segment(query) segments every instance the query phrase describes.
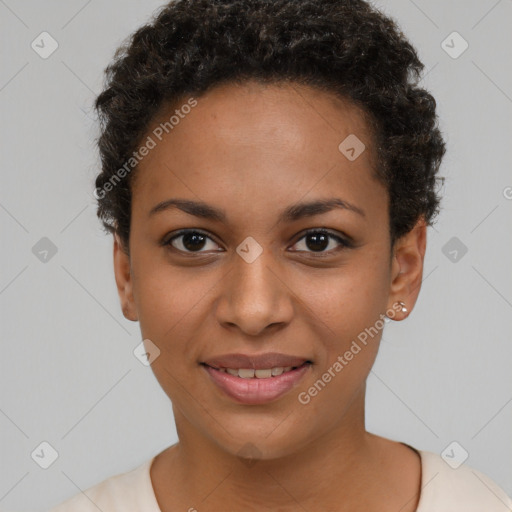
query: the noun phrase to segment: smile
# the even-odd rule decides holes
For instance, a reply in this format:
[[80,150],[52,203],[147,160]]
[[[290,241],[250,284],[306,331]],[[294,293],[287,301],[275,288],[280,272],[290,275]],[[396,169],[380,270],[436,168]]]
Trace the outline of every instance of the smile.
[[201,365],[208,374],[211,380],[223,394],[240,403],[257,405],[272,402],[281,397],[299,384],[309,370],[311,365],[310,361],[306,361],[297,367],[291,366],[254,369],[240,368],[215,368],[204,363]]
[[221,368],[214,368],[222,372],[226,372],[231,375],[246,379],[249,378],[258,378],[258,379],[274,377],[278,376],[293,369],[295,369],[298,367],[287,366],[289,367],[277,367],[265,369],[243,369]]

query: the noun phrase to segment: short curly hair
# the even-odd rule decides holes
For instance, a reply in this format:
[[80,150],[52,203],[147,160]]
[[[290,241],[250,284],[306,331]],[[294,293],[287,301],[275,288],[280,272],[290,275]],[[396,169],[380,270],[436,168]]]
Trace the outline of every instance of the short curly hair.
[[102,168],[96,179],[97,214],[107,232],[118,234],[125,251],[129,254],[131,203],[131,185],[136,168],[119,181],[119,171],[128,161],[160,109],[176,103],[188,95],[199,96],[215,86],[253,79],[264,83],[291,82],[311,86],[349,100],[361,108],[373,134],[377,161],[375,176],[385,185],[389,195],[389,219],[391,244],[412,229],[422,215],[428,226],[439,212],[440,198],[437,191],[437,173],[446,147],[438,127],[435,98],[417,85],[423,66],[415,50],[393,20],[364,0],[174,0],[158,9],[148,24],[141,27],[124,41],[105,70],[105,85],[94,104],[100,123],[100,134],[97,140]]

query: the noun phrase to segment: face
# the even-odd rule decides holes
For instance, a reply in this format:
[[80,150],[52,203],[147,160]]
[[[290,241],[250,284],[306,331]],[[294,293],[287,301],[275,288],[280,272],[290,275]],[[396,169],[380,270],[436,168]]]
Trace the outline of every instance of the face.
[[[139,321],[148,352],[161,351],[151,366],[162,388],[172,401],[178,433],[207,439],[226,452],[236,454],[249,442],[263,459],[291,454],[331,431],[362,429],[365,381],[377,354],[385,314],[398,321],[405,316],[395,304],[402,299],[410,312],[420,288],[426,229],[422,223],[390,251],[387,189],[372,176],[373,140],[360,112],[353,104],[304,86],[286,84],[266,86],[249,82],[241,86],[223,85],[196,99],[193,108],[174,107],[159,114],[147,133],[156,143],[139,165],[132,189],[132,211],[129,258],[120,249],[117,237],[113,248],[116,280],[125,317]],[[339,146],[350,134],[355,151]],[[177,111],[171,129],[162,130],[161,126]]]

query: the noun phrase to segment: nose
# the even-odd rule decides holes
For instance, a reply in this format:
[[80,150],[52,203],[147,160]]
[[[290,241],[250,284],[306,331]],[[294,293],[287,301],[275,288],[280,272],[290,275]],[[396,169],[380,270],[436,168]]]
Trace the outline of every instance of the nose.
[[222,326],[232,329],[236,327],[245,334],[251,336],[258,336],[272,329],[281,328],[289,323],[293,314],[293,306],[290,290],[287,285],[282,271],[278,271],[278,266],[272,260],[272,253],[264,251],[255,260],[249,263],[242,258],[238,254],[234,255],[233,268],[226,278],[217,307],[217,319]]

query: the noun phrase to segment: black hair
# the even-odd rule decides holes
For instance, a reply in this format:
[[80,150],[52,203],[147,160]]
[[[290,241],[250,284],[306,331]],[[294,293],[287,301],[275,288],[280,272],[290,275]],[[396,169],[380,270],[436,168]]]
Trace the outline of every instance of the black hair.
[[388,189],[391,246],[399,238],[410,231],[422,215],[429,226],[439,211],[440,198],[437,191],[437,173],[446,148],[437,124],[436,103],[432,95],[418,85],[423,66],[415,50],[393,20],[364,0],[175,0],[161,7],[148,23],[138,29],[116,50],[113,60],[105,70],[105,88],[94,101],[101,128],[98,144],[102,167],[95,181],[98,204],[97,213],[106,231],[118,234],[128,254],[131,207],[131,185],[136,168],[122,173],[152,121],[161,109],[189,96],[197,97],[217,85],[254,80],[267,83],[287,81],[315,87],[353,102],[363,110],[373,134],[377,162],[375,175]]

